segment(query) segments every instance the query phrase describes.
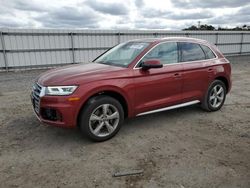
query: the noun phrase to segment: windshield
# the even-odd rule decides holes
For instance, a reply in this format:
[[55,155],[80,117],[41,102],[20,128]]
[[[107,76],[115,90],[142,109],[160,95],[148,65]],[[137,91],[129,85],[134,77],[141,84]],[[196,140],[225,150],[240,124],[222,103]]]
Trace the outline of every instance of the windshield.
[[99,63],[111,65],[126,67],[140,54],[149,44],[150,43],[142,42],[125,42],[127,43],[122,43],[116,46],[109,50],[105,53],[96,59],[94,62]]

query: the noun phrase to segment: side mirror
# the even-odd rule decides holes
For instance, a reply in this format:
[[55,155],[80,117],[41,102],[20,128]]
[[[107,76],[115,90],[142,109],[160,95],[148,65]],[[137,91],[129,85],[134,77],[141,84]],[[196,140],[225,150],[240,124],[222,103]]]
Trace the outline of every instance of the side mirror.
[[147,60],[141,63],[143,64],[141,66],[143,70],[147,70],[153,68],[162,68],[163,66],[160,62],[159,60],[155,59],[150,59],[152,60]]

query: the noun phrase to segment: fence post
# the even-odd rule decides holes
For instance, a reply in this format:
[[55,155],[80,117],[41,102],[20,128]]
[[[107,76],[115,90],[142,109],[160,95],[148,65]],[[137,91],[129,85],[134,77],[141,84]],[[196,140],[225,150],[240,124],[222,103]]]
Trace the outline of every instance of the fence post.
[[215,43],[216,47],[218,45],[218,41],[219,33],[217,31],[216,36]]
[[117,34],[118,45],[120,43],[121,39],[121,33],[119,31]]
[[243,40],[244,35],[243,37],[244,33],[241,33],[241,37],[240,48],[240,52],[238,53],[242,54]]
[[5,69],[8,73],[8,65],[6,51],[4,38],[3,33],[1,30],[0,35],[2,46],[4,61]]
[[70,35],[71,41],[71,45],[72,57],[72,61],[74,65],[75,62],[75,58],[74,45],[73,34],[71,31]]

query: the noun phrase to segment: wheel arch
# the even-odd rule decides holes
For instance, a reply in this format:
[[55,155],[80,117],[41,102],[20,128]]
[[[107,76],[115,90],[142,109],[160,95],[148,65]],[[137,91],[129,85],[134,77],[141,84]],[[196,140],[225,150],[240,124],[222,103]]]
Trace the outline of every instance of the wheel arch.
[[76,123],[77,123],[77,127],[79,124],[80,115],[86,104],[91,98],[102,95],[109,96],[116,99],[121,104],[124,111],[124,118],[127,118],[129,114],[129,105],[127,100],[125,96],[120,92],[116,90],[108,89],[102,89],[102,90],[94,92],[95,93],[90,94],[87,98],[83,103],[78,111]]
[[223,82],[225,84],[226,88],[227,92],[226,90],[227,94],[229,91],[229,82],[227,78],[223,76],[219,76],[215,78],[215,80],[219,80]]

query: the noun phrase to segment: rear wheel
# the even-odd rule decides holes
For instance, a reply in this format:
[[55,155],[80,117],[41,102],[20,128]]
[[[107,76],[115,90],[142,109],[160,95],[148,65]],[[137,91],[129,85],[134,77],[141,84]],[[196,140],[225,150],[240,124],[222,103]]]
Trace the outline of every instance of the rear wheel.
[[124,119],[124,114],[123,109],[120,103],[115,99],[111,97],[107,96],[97,96],[90,99],[82,111],[80,119],[80,125],[81,131],[91,139],[95,141],[104,141],[113,137],[119,130]]
[[205,96],[203,101],[202,102],[202,108],[207,111],[216,111],[220,109],[223,105],[226,97],[226,89],[225,85],[222,81],[218,80],[216,80],[211,83]]

